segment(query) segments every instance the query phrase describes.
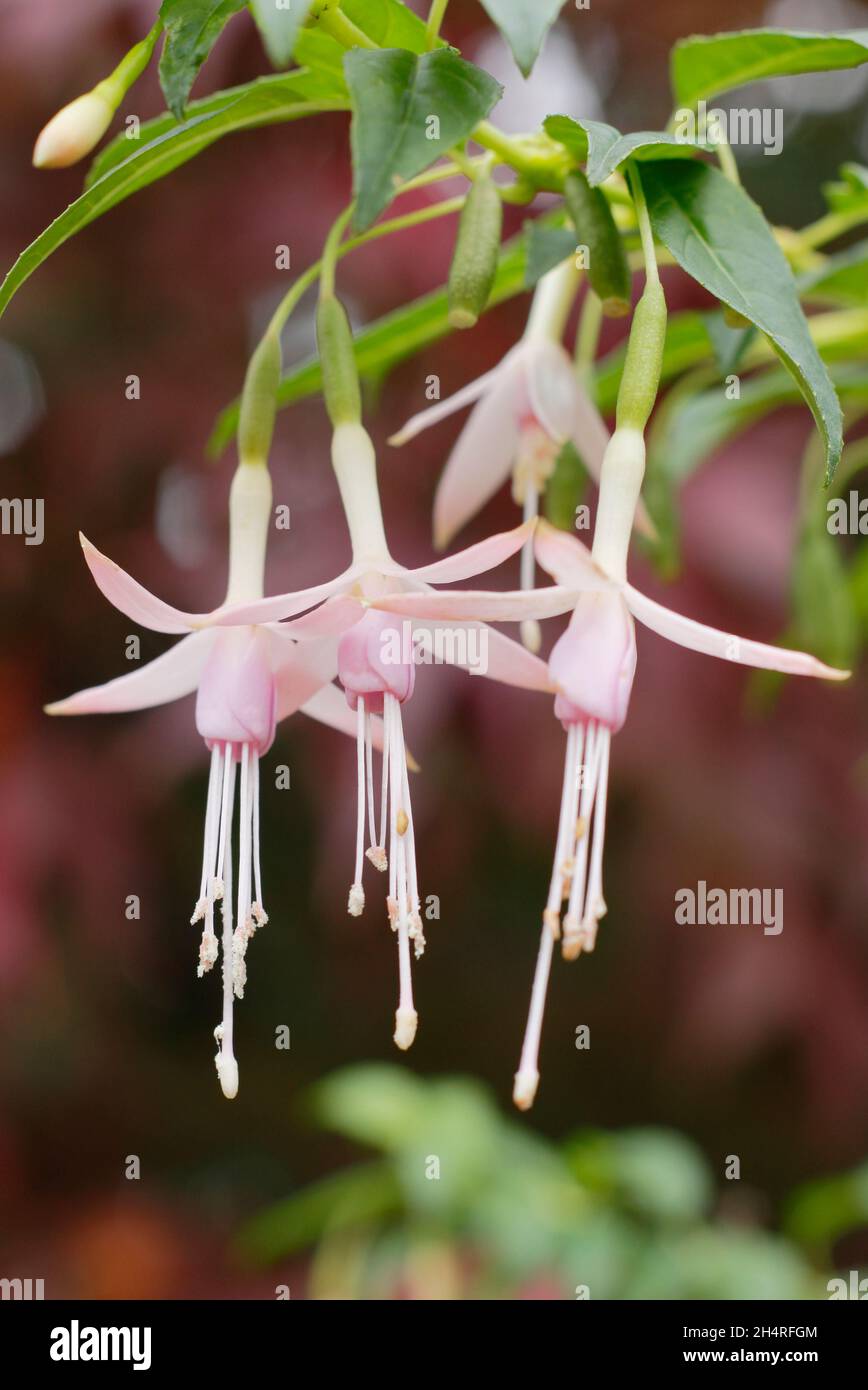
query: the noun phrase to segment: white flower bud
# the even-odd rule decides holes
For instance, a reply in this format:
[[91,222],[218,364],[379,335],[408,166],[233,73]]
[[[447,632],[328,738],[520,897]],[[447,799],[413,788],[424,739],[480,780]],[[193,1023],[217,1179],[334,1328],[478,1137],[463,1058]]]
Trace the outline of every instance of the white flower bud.
[[97,88],[73,100],[55,114],[42,130],[36,142],[33,153],[33,165],[38,168],[62,168],[73,164],[91,152],[106,132],[116,110]]

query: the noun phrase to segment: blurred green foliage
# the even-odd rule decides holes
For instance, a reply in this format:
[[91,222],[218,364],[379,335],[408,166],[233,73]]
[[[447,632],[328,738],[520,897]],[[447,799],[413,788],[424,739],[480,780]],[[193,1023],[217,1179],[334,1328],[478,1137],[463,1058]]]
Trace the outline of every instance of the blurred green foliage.
[[616,1132],[582,1129],[556,1145],[500,1113],[483,1085],[462,1077],[424,1079],[393,1065],[362,1065],[335,1073],[309,1092],[306,1112],[313,1123],[376,1152],[377,1156],[341,1170],[259,1213],[242,1231],[237,1246],[247,1260],[260,1265],[312,1250],[307,1296],[315,1298],[407,1298],[796,1299],[827,1297],[831,1241],[868,1216],[868,1170],[815,1184],[794,1195],[786,1215],[784,1234],[774,1234],[721,1215],[709,1165],[692,1141],[671,1129],[640,1128]]

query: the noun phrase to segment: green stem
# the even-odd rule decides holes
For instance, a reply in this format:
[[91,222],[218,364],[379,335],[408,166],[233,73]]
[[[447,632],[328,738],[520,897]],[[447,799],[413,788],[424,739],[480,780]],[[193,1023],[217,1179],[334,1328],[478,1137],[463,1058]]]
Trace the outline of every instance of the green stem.
[[344,15],[338,7],[333,4],[333,0],[326,0],[325,7],[313,13],[312,17],[316,25],[345,48],[360,47],[377,50],[380,46]]
[[719,134],[718,136],[717,153],[720,166],[722,171],[729,180],[736,185],[740,185],[740,176],[736,160],[728,141]]
[[351,202],[335,220],[326,238],[321,259],[320,292],[323,296],[333,294],[334,290],[335,268],[340,240],[354,210],[354,202]]
[[426,48],[430,51],[436,46],[439,38],[440,30],[449,0],[432,0],[426,24]]
[[598,347],[603,315],[601,302],[597,294],[588,286],[580,314],[575,346],[575,366],[580,379],[586,391],[593,397],[594,391],[593,381],[595,360]]
[[629,161],[627,166],[629,183],[634,203],[641,241],[647,284],[660,284],[652,229],[640,177],[633,161]]

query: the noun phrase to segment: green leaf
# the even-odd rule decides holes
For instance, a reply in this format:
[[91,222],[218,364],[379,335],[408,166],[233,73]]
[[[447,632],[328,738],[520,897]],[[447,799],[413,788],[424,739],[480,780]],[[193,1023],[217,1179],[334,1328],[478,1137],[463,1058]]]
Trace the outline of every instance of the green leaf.
[[792,594],[793,608],[791,631],[793,640],[825,662],[843,669],[851,669],[858,646],[858,621],[850,591],[843,550],[838,540],[823,525],[809,527],[799,539],[794,561]]
[[863,240],[844,251],[830,256],[822,267],[798,276],[797,283],[801,296],[805,299],[836,304],[868,305],[868,240]]
[[824,185],[823,191],[831,211],[851,215],[864,215],[868,220],[868,168],[856,163],[850,162],[844,164],[840,170],[841,180]]
[[560,450],[556,459],[554,469],[545,486],[544,499],[546,517],[554,526],[574,533],[577,520],[577,509],[585,493],[588,477],[586,469],[572,441],[566,441]]
[[523,225],[527,243],[527,248],[524,283],[526,288],[533,288],[541,277],[576,252],[576,233],[570,228],[547,225],[538,220],[530,220]]
[[829,374],[812,340],[790,269],[761,211],[742,189],[706,163],[667,160],[643,164],[641,176],[653,229],[684,270],[720,300],[757,326],[765,335],[794,376],[817,422],[825,443],[827,479],[833,475],[842,449],[842,421],[840,407]]
[[693,36],[677,42],[671,55],[671,81],[676,100],[690,107],[701,98],[708,99],[724,91],[758,79],[816,71],[852,68],[868,61],[868,30],[834,33],[760,29],[707,36]]
[[[380,379],[396,364],[453,331],[449,323],[447,291],[445,286],[400,307],[354,334],[354,351],[359,372],[364,377]],[[526,238],[518,235],[503,245],[488,304],[489,308],[521,292],[525,287]],[[319,360],[313,355],[301,362],[283,378],[278,393],[278,404],[282,407],[312,396],[321,390],[322,378]],[[238,400],[225,407],[215,424],[206,449],[213,456],[218,455],[234,435],[238,420]]]
[[672,158],[680,155],[690,157],[699,149],[709,148],[707,142],[691,141],[671,132],[659,131],[641,131],[625,135],[609,124],[582,118],[576,119],[561,115],[551,115],[544,120],[544,127],[548,135],[564,145],[577,163],[586,164],[587,181],[593,186],[602,183],[630,157],[641,159]]
[[356,1141],[390,1153],[399,1149],[424,1118],[426,1101],[424,1085],[413,1073],[392,1065],[372,1064],[349,1067],[334,1074],[314,1087],[311,1093],[311,1109],[319,1124]]
[[247,0],[163,0],[159,13],[165,29],[165,42],[159,65],[160,80],[167,104],[178,120],[183,119],[186,101],[199,70],[229,19],[245,6]]
[[518,66],[525,77],[529,76],[546,36],[566,0],[481,0],[482,5],[492,21],[506,38]]
[[256,1214],[240,1231],[235,1243],[238,1253],[243,1259],[260,1264],[282,1259],[317,1242],[323,1235],[385,1221],[399,1214],[403,1205],[402,1190],[389,1162],[377,1162],[344,1170],[319,1181]]
[[269,57],[275,67],[284,68],[288,66],[292,58],[299,33],[312,4],[311,0],[285,0],[282,8],[278,8],[278,0],[250,0],[250,8]]
[[344,109],[344,99],[313,102],[304,98],[305,82],[294,74],[264,79],[208,99],[198,113],[179,125],[168,116],[155,123],[162,133],[141,148],[122,136],[102,154],[95,167],[99,174],[84,191],[19,257],[0,286],[0,315],[23,283],[57,248],[84,227],[128,197],[176,169],[226,134],[239,130],[295,119],[326,109]]
[[344,69],[352,100],[353,116],[351,138],[356,206],[355,225],[359,230],[369,226],[393,197],[402,183],[419,173],[469,135],[477,123],[488,115],[503,90],[487,73],[460,58],[453,49],[439,49],[419,56],[402,49],[376,51],[358,48],[345,53]]

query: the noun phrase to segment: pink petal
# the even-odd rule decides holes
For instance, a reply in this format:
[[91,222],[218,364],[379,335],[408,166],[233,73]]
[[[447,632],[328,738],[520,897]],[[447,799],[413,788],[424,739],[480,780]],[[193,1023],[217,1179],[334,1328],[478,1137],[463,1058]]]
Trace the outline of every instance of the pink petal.
[[573,535],[544,521],[538,521],[534,544],[536,558],[540,566],[555,579],[556,583],[569,587],[584,590],[596,590],[615,587],[613,583],[596,564],[589,549]]
[[270,748],[275,734],[277,694],[271,637],[264,628],[252,626],[217,629],[205,669],[199,681],[195,716],[197,730],[209,747],[219,744],[249,744],[261,756]]
[[656,633],[686,648],[732,662],[795,675],[811,676],[837,680],[846,679],[850,673],[826,665],[806,653],[756,642],[717,630],[676,613],[648,598],[628,584],[622,590],[625,601],[636,618]]
[[187,613],[177,609],[159,599],[136,581],[114,562],[100,552],[80,533],[79,537],[87,564],[99,589],[113,605],[136,623],[155,631],[174,634],[206,626],[211,615]]
[[[525,689],[553,692],[555,688],[550,678],[546,664],[522,646],[481,622],[452,622],[446,629],[442,623],[414,618],[412,622],[413,634],[427,632],[432,646],[437,639],[445,643],[442,649],[446,660],[451,647],[453,655],[449,663],[475,674]],[[480,664],[473,657],[484,653],[486,661]],[[463,629],[469,637],[462,642],[461,635]]]
[[352,565],[340,575],[325,583],[306,589],[269,597],[238,605],[224,605],[209,615],[208,621],[221,626],[256,624],[268,624],[288,618],[350,588],[362,572],[359,566]]
[[337,640],[332,638],[302,643],[282,642],[271,637],[277,692],[276,718],[280,721],[301,708],[334,679],[337,672]]
[[421,432],[479,399],[494,383],[515,352],[514,348],[492,369],[464,386],[443,401],[437,402],[411,417],[400,430],[389,438],[389,444],[399,446],[407,442]]
[[515,363],[497,373],[489,389],[475,407],[455,443],[437,488],[434,505],[434,528],[435,546],[443,549],[457,531],[479,510],[509,477],[515,460],[519,431],[519,416],[525,404],[522,376]]
[[[561,344],[546,339],[530,341],[524,345],[523,364],[532,413],[554,441],[560,444],[574,436],[579,395],[584,396],[573,363]],[[598,419],[604,435],[603,450],[608,439],[608,432],[601,419]],[[590,458],[585,460],[593,473],[594,461]],[[602,451],[594,475],[598,478]]]
[[366,608],[357,598],[344,594],[330,598],[318,607],[300,617],[281,623],[268,624],[269,630],[279,638],[298,641],[338,636],[363,618]]
[[371,602],[370,606],[398,614],[421,618],[469,620],[504,622],[556,616],[573,610],[582,590],[551,585],[541,589],[499,592],[470,590],[447,592],[428,590],[424,592],[391,594]]
[[413,579],[427,583],[450,583],[482,573],[494,568],[517,552],[532,535],[535,522],[529,521],[509,531],[496,534],[439,561],[408,571]]
[[46,712],[52,715],[77,715],[110,713],[145,709],[176,700],[193,692],[196,688],[216,634],[212,632],[200,632],[186,637],[161,656],[147,664],[102,685],[89,688],[58,702],[46,706]]
[[[338,731],[346,734],[353,739],[357,737],[358,723],[357,714],[348,705],[343,691],[335,684],[327,684],[301,706],[301,712]],[[373,748],[381,752],[383,748],[383,724],[380,716],[370,716],[370,722]]]

